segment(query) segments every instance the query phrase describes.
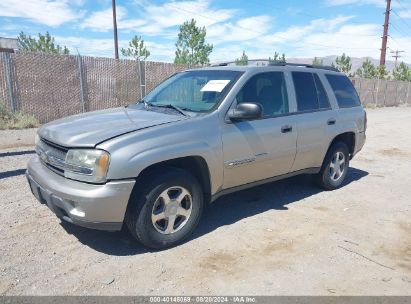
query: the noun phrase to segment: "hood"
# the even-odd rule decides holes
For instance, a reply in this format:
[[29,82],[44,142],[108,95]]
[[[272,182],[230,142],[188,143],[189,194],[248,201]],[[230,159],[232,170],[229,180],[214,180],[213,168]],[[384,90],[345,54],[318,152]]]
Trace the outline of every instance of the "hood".
[[123,107],[86,113],[72,116],[57,120],[46,124],[39,129],[38,133],[43,138],[59,145],[69,147],[93,147],[106,140],[127,133],[154,126],[184,119],[187,119],[184,116],[168,114],[133,108],[127,108]]

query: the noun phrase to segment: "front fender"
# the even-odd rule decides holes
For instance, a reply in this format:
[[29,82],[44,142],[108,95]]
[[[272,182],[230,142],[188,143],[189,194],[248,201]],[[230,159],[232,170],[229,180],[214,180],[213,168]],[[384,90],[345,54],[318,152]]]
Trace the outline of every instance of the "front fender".
[[179,158],[194,156],[202,157],[205,161],[208,167],[210,176],[211,192],[214,193],[220,188],[223,180],[222,151],[221,136],[216,123],[209,119],[196,122],[192,121],[188,126],[184,122],[155,127],[122,136],[99,145],[99,148],[106,150],[110,153],[110,164],[107,179],[114,180],[132,178],[136,178],[143,170],[152,165],[162,162]]

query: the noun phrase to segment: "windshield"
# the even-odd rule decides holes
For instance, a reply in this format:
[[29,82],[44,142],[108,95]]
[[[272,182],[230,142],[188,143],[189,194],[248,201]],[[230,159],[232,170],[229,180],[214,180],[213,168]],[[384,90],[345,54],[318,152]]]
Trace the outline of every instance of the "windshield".
[[184,110],[199,112],[209,111],[218,104],[235,82],[242,73],[238,71],[210,70],[199,70],[195,71],[188,71],[179,73],[166,80],[158,86],[144,98],[144,102],[154,106],[169,105],[177,107]]

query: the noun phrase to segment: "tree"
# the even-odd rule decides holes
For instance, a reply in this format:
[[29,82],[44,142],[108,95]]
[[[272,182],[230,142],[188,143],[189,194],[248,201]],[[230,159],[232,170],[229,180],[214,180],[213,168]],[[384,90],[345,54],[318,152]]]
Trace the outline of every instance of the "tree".
[[403,62],[402,62],[393,70],[392,74],[394,79],[396,80],[407,81],[411,81],[411,69]]
[[348,75],[349,75],[352,67],[351,60],[351,58],[350,57],[345,55],[345,53],[343,53],[341,57],[337,57],[336,60],[336,66],[333,64],[332,66],[336,67],[338,70]]
[[38,52],[42,53],[65,54],[69,54],[69,49],[65,46],[61,47],[61,46],[55,43],[55,39],[47,31],[45,35],[38,33],[38,38],[33,37],[29,35],[28,36],[22,32],[18,35],[18,41],[19,49],[23,52]]
[[317,66],[323,66],[323,59],[317,58],[319,57],[314,57],[313,62],[312,60],[312,65]]
[[187,21],[180,27],[180,31],[178,35],[178,39],[176,43],[176,50],[175,54],[176,56],[174,62],[177,64],[187,64],[191,65],[204,64],[209,63],[209,57],[213,49],[213,45],[205,43],[206,30],[205,27],[197,27],[195,19],[191,19],[191,21]]
[[248,57],[245,52],[246,51],[243,51],[242,56],[239,58],[235,60],[235,64],[238,66],[242,65],[244,66],[248,65]]
[[142,40],[141,36],[134,36],[130,42],[129,41],[129,46],[127,49],[123,48],[121,50],[122,55],[126,57],[132,57],[137,60],[145,60],[150,56],[150,52],[146,47],[144,44],[144,40]]
[[373,78],[377,78],[378,74],[378,70],[377,69],[368,58],[363,62],[363,63],[361,67],[357,69],[356,74],[358,77],[371,79]]
[[283,53],[280,57],[280,54],[276,52],[275,51],[273,58],[269,57],[269,63],[285,63],[286,61],[285,54]]
[[388,75],[389,73],[386,69],[385,65],[381,65],[377,67],[377,78],[382,79],[388,79],[389,77]]

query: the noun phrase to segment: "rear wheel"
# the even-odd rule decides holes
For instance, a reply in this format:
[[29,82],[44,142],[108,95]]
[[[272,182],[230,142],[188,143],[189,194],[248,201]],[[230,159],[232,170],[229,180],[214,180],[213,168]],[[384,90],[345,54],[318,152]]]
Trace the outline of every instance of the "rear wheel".
[[[201,216],[203,209],[203,195],[201,187],[195,177],[183,170],[176,168],[170,168],[160,174],[151,175],[149,185],[137,188],[131,199],[129,209],[126,216],[126,223],[133,236],[146,246],[152,248],[161,249],[173,246],[181,242],[190,235],[197,225]],[[138,195],[138,191],[143,191]]]
[[321,169],[317,176],[317,181],[320,186],[327,190],[333,190],[339,188],[343,183],[347,173],[349,165],[349,152],[348,148],[346,144],[342,142],[337,142],[332,145],[327,153],[325,158]]

